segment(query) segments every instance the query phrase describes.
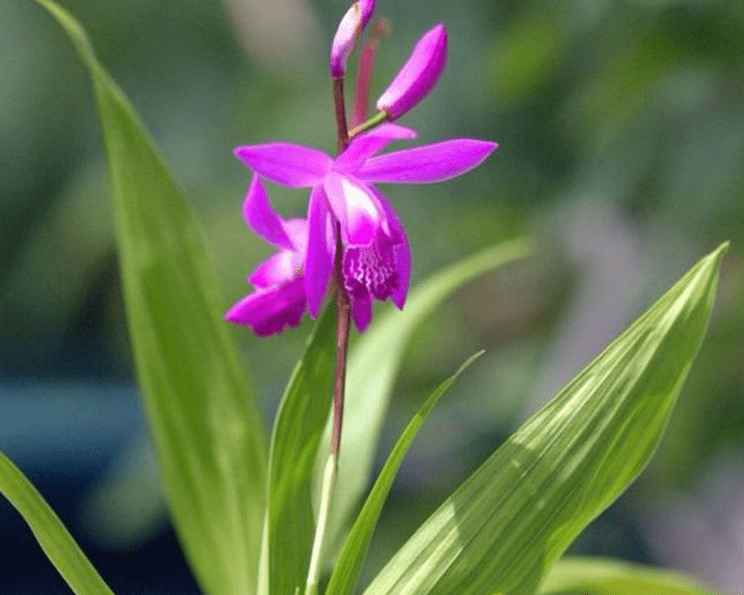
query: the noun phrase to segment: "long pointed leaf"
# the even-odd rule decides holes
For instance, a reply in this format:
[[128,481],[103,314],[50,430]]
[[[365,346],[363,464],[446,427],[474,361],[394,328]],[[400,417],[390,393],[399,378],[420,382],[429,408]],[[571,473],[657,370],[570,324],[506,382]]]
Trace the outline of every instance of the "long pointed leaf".
[[[405,347],[413,331],[449,295],[467,282],[491,270],[527,256],[533,251],[529,240],[518,239],[491,247],[465,259],[434,275],[410,293],[403,312],[391,311],[380,317],[358,341],[350,355],[348,370],[344,425],[337,483],[329,530],[331,543],[335,543],[367,488],[374,461],[378,440],[395,379]],[[330,431],[327,427],[325,441],[329,441]],[[322,471],[322,464],[316,467]]]
[[562,559],[551,569],[539,591],[539,595],[573,595],[579,593],[583,595],[718,595],[714,591],[704,588],[689,578],[678,573],[610,559],[577,557]]
[[333,375],[335,360],[335,310],[328,307],[317,323],[304,354],[298,363],[290,380],[279,408],[273,430],[269,460],[269,486],[267,512],[267,531],[262,552],[262,572],[259,592],[263,595],[294,595],[296,588],[303,588],[308,569],[315,526],[311,503],[313,468],[333,395]]
[[145,129],[125,96],[99,63],[82,28],[67,12],[49,0],[36,0],[52,14],[68,34],[91,77],[102,126],[112,185],[117,239],[128,326],[148,418],[175,526],[189,561],[203,589],[211,595],[243,595],[254,592],[264,508],[265,450],[263,423],[253,396],[248,390],[235,349],[221,316],[222,303],[216,295],[216,285],[196,219],[172,180]]
[[699,262],[626,331],[543,408],[530,419],[501,447],[423,524],[366,589],[365,595],[397,594],[532,595],[545,574],[584,527],[616,499],[644,468],[658,443],[685,378],[707,328],[714,298],[720,262],[727,246],[723,245]]
[[441,397],[454,383],[461,373],[484,353],[480,352],[470,358],[451,376],[441,384],[428,398],[402,433],[379,474],[362,509],[350,531],[335,566],[325,595],[350,595],[354,592],[360,571],[383,506],[401,463],[428,414]]
[[113,593],[89,561],[61,521],[37,490],[16,466],[0,450],[0,491],[24,518],[46,555],[76,595],[113,595]]

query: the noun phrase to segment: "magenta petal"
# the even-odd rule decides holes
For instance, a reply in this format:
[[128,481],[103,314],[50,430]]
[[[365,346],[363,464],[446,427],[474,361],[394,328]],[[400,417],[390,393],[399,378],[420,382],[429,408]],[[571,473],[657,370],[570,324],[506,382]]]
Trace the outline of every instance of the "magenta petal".
[[303,263],[301,254],[288,250],[282,250],[260,263],[256,269],[248,278],[249,282],[258,288],[265,288],[281,284],[291,280],[301,275],[302,267]]
[[306,219],[295,218],[283,221],[283,228],[292,245],[294,252],[304,254],[306,250],[308,231],[308,224]]
[[243,203],[243,215],[247,226],[265,241],[279,248],[290,249],[295,247],[285,231],[284,222],[271,207],[265,189],[258,176],[254,175]]
[[258,174],[278,184],[293,187],[311,187],[317,185],[331,168],[333,161],[329,156],[320,151],[299,145],[282,142],[254,145],[237,147],[234,151],[235,155]]
[[325,194],[322,187],[318,187],[311,192],[308,211],[308,237],[307,254],[305,264],[305,289],[307,297],[308,309],[312,318],[316,317],[326,292],[331,276],[332,269],[335,237],[332,230],[329,211]]
[[377,109],[386,113],[389,119],[394,120],[410,110],[424,98],[436,85],[444,69],[447,58],[447,34],[445,26],[440,23],[423,35],[414,48],[411,55],[376,104]]
[[375,5],[374,0],[360,0],[352,5],[342,19],[337,30],[332,43],[329,66],[332,77],[337,78],[343,77],[348,57],[351,53],[361,32],[367,25],[373,13]]
[[390,153],[369,159],[357,170],[356,175],[362,180],[372,183],[425,183],[443,181],[460,175],[478,166],[498,145],[493,142],[468,139],[456,139]]
[[280,332],[286,328],[297,326],[301,320],[306,304],[303,280],[299,278],[271,289],[258,291],[245,297],[234,305],[224,316],[225,320],[237,324],[250,326],[258,336],[266,336]]
[[380,226],[381,216],[371,192],[366,186],[363,186],[357,181],[332,171],[325,179],[324,186],[329,205],[336,218],[340,221],[344,242],[348,244],[361,245],[369,245],[372,241]]
[[417,135],[416,131],[396,124],[384,123],[376,128],[353,139],[345,151],[335,160],[335,169],[352,173],[356,166],[376,153],[393,141],[415,139]]
[[405,303],[410,282],[411,264],[411,256],[409,244],[405,230],[398,218],[392,207],[384,196],[378,191],[374,192],[384,212],[392,233],[400,242],[393,247],[395,259],[396,271],[399,278],[398,285],[394,290],[391,296],[391,299],[398,309],[402,309]]
[[364,332],[372,319],[372,304],[371,297],[366,297],[364,298],[352,298],[351,310],[352,318],[359,332]]

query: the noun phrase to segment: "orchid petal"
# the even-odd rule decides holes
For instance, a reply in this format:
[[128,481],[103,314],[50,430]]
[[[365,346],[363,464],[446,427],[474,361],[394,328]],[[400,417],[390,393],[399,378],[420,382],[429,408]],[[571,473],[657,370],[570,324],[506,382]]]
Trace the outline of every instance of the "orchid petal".
[[374,0],[361,0],[352,5],[342,19],[333,39],[329,64],[332,77],[337,78],[343,77],[346,69],[346,64],[348,57],[351,53],[361,32],[367,25],[372,16],[375,5]]
[[341,175],[335,172],[331,172],[324,181],[324,187],[328,199],[328,203],[335,217],[340,220],[344,243],[358,245],[369,245],[373,240],[380,226],[381,216],[370,190],[365,186],[360,185],[358,181],[352,181],[349,177]]
[[307,246],[308,228],[308,223],[306,219],[297,218],[283,221],[283,228],[292,245],[293,251],[299,253],[304,254]]
[[266,336],[280,332],[286,328],[297,326],[301,320],[306,304],[303,280],[299,278],[271,289],[257,291],[245,297],[236,303],[224,316],[225,320],[233,323],[250,326],[258,336]]
[[359,332],[364,332],[369,324],[372,317],[372,302],[370,296],[363,298],[356,298],[352,299],[351,310],[352,318]]
[[447,32],[445,26],[439,23],[420,38],[413,50],[412,54],[383,94],[379,99],[376,106],[379,111],[384,111],[391,120],[396,119],[410,110],[422,100],[436,85],[444,69],[447,58]]
[[291,249],[295,247],[285,231],[284,222],[272,208],[265,189],[259,177],[254,175],[246,195],[243,205],[243,214],[246,225],[261,238],[278,248]]
[[493,142],[468,139],[457,139],[394,152],[368,159],[356,172],[356,176],[369,183],[427,183],[443,181],[460,175],[478,166],[498,145]]
[[333,162],[331,158],[323,152],[296,144],[280,142],[266,144],[242,146],[236,148],[233,153],[256,173],[278,184],[290,187],[311,187],[319,184],[330,169]]
[[307,297],[308,309],[311,317],[316,317],[330,281],[333,263],[334,237],[331,225],[330,214],[325,193],[321,185],[312,191],[310,198],[308,210],[308,235],[307,252],[305,264],[305,290]]
[[248,278],[248,281],[257,288],[262,289],[281,284],[289,281],[301,275],[303,262],[301,254],[288,250],[281,250],[261,263]]
[[393,236],[399,242],[393,248],[396,266],[396,271],[399,277],[399,282],[397,287],[391,295],[391,299],[398,309],[403,309],[405,303],[410,282],[411,264],[411,253],[407,235],[395,212],[384,195],[375,189],[375,195],[384,213]]
[[417,139],[417,131],[396,124],[384,123],[370,131],[354,138],[346,149],[335,161],[335,169],[352,173],[356,166],[382,149],[391,142],[399,140]]

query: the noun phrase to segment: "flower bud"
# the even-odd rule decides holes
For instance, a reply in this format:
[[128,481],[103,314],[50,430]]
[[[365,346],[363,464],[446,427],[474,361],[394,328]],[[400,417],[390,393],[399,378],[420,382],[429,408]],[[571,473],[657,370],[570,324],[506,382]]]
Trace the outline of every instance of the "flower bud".
[[443,71],[447,57],[447,34],[445,26],[440,23],[423,35],[414,48],[412,54],[386,90],[378,100],[376,106],[379,111],[384,111],[388,116],[388,120],[395,120],[418,104],[433,88],[437,83]]
[[345,72],[347,59],[352,52],[359,36],[371,18],[375,7],[375,0],[359,0],[351,6],[342,19],[337,30],[332,43],[330,58],[330,71],[333,78],[342,78]]

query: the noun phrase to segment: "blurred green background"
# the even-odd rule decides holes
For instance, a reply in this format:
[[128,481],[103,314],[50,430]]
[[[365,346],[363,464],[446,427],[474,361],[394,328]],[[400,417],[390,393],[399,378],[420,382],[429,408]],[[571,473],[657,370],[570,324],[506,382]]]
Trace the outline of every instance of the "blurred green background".
[[[423,143],[462,135],[499,141],[500,147],[484,165],[461,179],[431,186],[383,187],[408,230],[413,252],[413,282],[480,248],[527,233],[538,238],[538,255],[471,284],[416,333],[397,387],[382,447],[383,456],[425,394],[478,348],[487,355],[462,378],[431,417],[406,461],[377,535],[366,572],[369,577],[452,489],[530,413],[547,400],[699,257],[726,239],[731,239],[711,328],[654,462],[627,494],[585,532],[573,551],[609,555],[688,570],[727,593],[744,592],[744,274],[744,2],[688,0],[608,1],[377,0],[377,15],[390,17],[393,32],[380,46],[372,97],[384,89],[420,35],[440,20],[449,30],[449,64],[435,92],[400,122],[417,129]],[[86,76],[64,35],[44,12],[29,0],[0,2],[0,447],[24,468],[68,523],[118,593],[195,593],[168,527],[132,381],[109,211],[108,183],[95,109]],[[136,106],[201,219],[227,306],[249,291],[243,279],[270,250],[245,229],[239,209],[250,175],[232,155],[233,146],[282,139],[333,151],[335,134],[327,58],[330,40],[347,0],[118,0],[67,0],[62,2],[86,27],[100,58]],[[280,336],[259,341],[243,328],[234,331],[269,420],[309,329],[307,323]],[[6,504],[0,510],[1,593],[28,593],[31,577],[43,581],[35,592],[67,592],[43,558]],[[286,215],[302,214],[307,194],[269,187],[274,205]]]

